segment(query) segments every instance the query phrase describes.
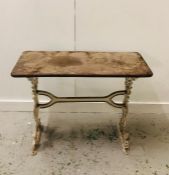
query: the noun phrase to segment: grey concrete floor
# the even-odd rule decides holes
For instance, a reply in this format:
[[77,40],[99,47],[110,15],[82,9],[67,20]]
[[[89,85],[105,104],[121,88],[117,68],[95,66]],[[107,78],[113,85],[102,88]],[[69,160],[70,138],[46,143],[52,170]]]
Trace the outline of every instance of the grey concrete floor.
[[23,175],[96,175],[169,175],[169,115],[163,114],[130,114],[129,117],[128,126],[131,136],[131,149],[128,155],[126,155],[122,152],[119,139],[117,134],[116,125],[118,122],[120,114],[100,113],[41,113],[42,122],[44,126],[41,145],[37,156],[31,156],[32,132],[33,134],[34,123],[31,112],[0,112],[0,175],[8,175],[12,174]]

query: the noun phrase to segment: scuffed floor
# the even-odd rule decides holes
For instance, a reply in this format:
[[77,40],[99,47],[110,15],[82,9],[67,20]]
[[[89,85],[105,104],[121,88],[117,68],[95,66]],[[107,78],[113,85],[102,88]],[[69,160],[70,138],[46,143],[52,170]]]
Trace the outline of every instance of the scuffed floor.
[[34,125],[32,113],[28,112],[0,112],[0,175],[13,175],[11,174],[21,175],[92,175],[169,175],[169,115],[159,114],[130,114],[128,125],[131,135],[131,148],[129,155],[125,155],[121,150],[119,139],[116,130],[116,125],[119,119],[118,114],[102,113],[41,113],[42,121],[44,127],[44,131],[42,137],[42,142],[37,156],[31,156],[32,133]]

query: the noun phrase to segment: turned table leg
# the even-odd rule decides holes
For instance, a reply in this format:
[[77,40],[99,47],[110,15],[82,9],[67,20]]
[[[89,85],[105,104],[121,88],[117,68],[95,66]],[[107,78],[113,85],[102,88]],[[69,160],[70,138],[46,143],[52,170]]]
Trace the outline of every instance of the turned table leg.
[[122,116],[119,123],[120,139],[121,139],[122,147],[124,152],[127,153],[127,151],[128,151],[130,147],[129,146],[129,134],[126,130],[127,117],[128,113],[128,103],[131,92],[133,81],[135,79],[131,78],[126,78],[125,81],[125,89],[126,93],[125,93],[123,102],[124,106],[122,108]]
[[34,107],[33,112],[35,123],[35,130],[34,139],[32,151],[32,154],[35,155],[37,154],[37,150],[40,144],[41,134],[42,128],[39,115],[39,105],[38,107],[39,103],[37,90],[38,88],[38,78],[29,78],[30,82],[31,80],[32,88],[32,92],[34,103]]

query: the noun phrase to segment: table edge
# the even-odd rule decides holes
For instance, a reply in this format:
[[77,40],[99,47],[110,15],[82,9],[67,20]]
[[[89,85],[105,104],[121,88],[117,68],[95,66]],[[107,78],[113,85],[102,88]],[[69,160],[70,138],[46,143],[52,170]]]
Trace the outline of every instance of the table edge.
[[116,78],[114,77],[121,78],[119,77],[123,78],[126,77],[141,78],[152,77],[153,75],[152,70],[151,73],[146,75],[107,75],[109,74],[105,75],[98,75],[100,74],[95,75],[91,74],[93,75],[88,74],[90,75],[84,75],[86,74],[80,75],[66,75],[68,74],[56,75],[50,74],[38,75],[34,74],[36,75],[18,75],[20,74],[16,75],[15,73],[15,75],[11,73],[11,76],[14,78],[24,78],[39,77],[88,77],[93,78],[91,77],[95,78],[96,77],[105,78],[103,77],[107,78],[105,77],[110,78]]

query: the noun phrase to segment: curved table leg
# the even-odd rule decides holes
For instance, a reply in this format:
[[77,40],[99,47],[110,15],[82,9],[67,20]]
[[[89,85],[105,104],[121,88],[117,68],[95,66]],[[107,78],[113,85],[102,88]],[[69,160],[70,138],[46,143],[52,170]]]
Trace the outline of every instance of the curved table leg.
[[37,154],[37,150],[40,144],[41,136],[42,127],[41,124],[39,114],[39,107],[38,105],[39,103],[37,91],[38,85],[38,78],[29,78],[30,82],[31,80],[32,86],[32,92],[34,103],[34,107],[33,112],[35,123],[36,124],[35,127],[34,141],[33,143],[32,154],[35,155]]
[[129,146],[129,134],[126,130],[127,117],[128,113],[128,103],[131,92],[133,81],[135,79],[131,78],[126,78],[125,81],[125,86],[126,94],[125,94],[123,102],[124,106],[122,109],[122,116],[119,123],[119,130],[120,136],[122,147],[124,152],[127,153],[127,151],[128,151],[130,147]]

